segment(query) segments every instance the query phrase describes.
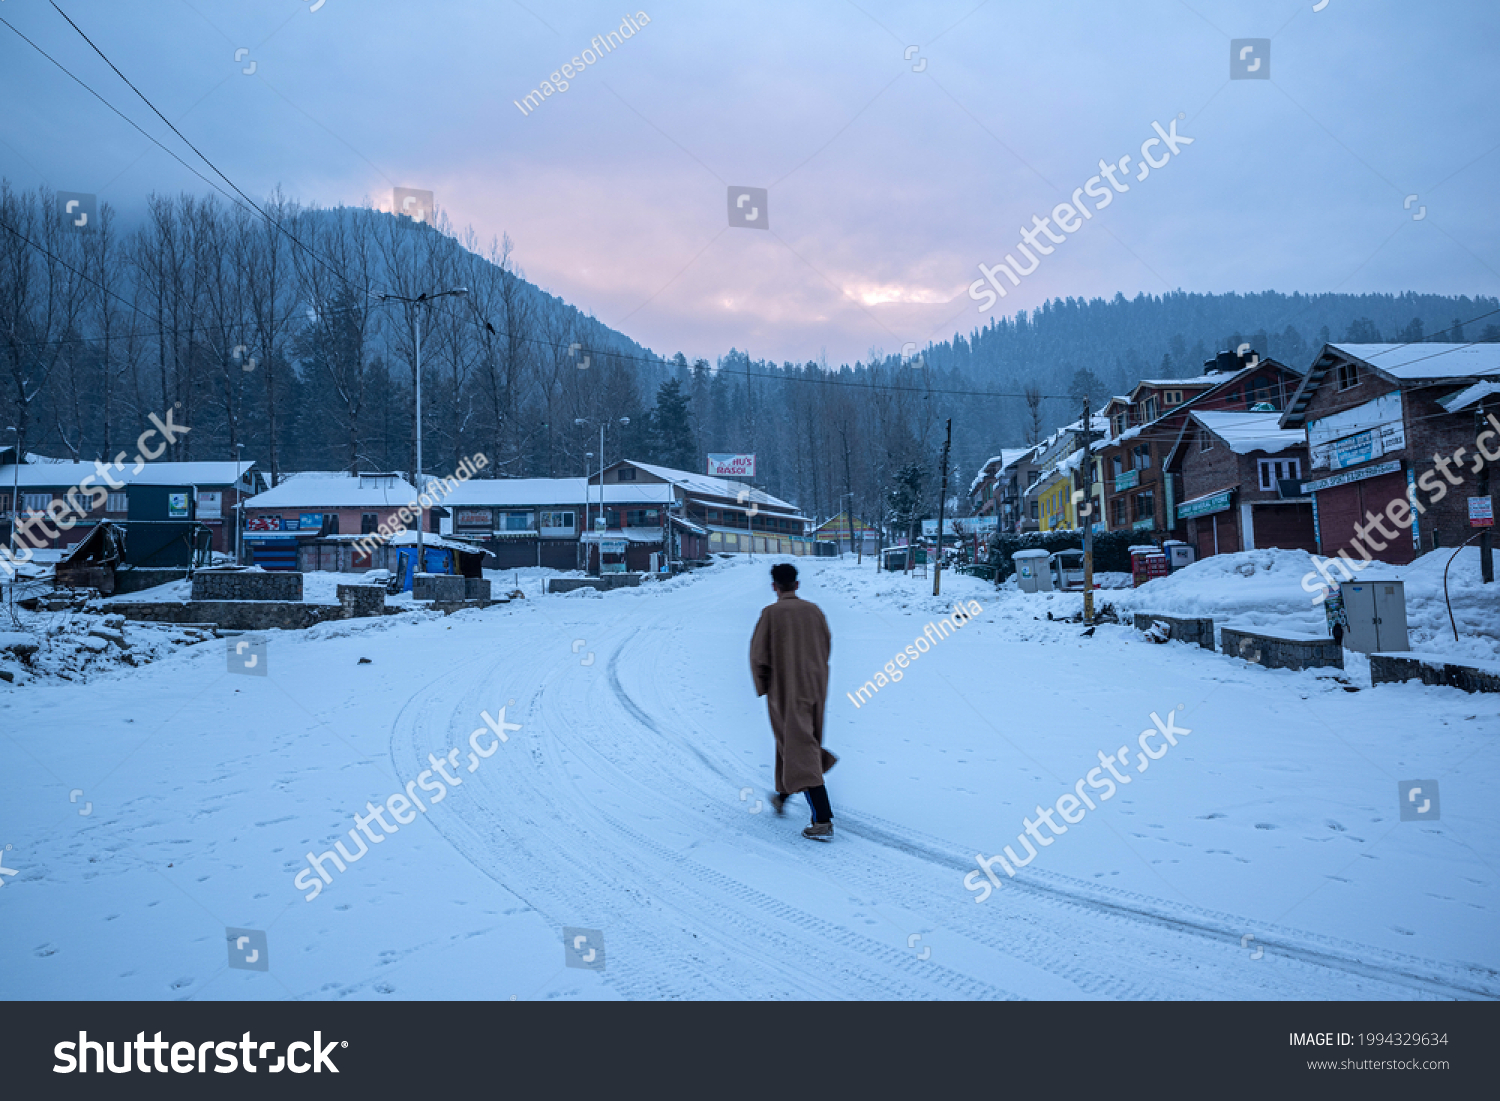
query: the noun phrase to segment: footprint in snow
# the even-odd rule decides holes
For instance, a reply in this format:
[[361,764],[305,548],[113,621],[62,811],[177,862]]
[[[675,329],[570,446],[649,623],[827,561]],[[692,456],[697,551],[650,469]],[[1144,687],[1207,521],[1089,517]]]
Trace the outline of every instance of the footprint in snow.
[[1255,828],[1259,830],[1274,830],[1278,827],[1276,825],[1268,823],[1255,823]]

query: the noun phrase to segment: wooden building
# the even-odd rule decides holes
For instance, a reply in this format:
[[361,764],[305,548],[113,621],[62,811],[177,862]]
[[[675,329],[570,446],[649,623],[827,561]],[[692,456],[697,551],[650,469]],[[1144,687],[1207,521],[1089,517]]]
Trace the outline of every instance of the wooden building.
[[1280,421],[1284,428],[1305,428],[1309,445],[1308,492],[1313,500],[1317,549],[1325,557],[1343,551],[1362,558],[1361,550],[1382,561],[1401,565],[1430,548],[1459,545],[1476,532],[1470,510],[1483,511],[1478,487],[1480,474],[1500,457],[1500,344],[1418,344],[1325,345]]

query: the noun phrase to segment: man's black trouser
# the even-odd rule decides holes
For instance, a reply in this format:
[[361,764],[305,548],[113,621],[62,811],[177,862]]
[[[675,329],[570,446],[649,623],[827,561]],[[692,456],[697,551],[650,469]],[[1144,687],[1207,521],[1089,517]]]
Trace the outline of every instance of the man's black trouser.
[[809,789],[804,793],[812,811],[814,823],[822,823],[831,822],[833,816],[825,784]]

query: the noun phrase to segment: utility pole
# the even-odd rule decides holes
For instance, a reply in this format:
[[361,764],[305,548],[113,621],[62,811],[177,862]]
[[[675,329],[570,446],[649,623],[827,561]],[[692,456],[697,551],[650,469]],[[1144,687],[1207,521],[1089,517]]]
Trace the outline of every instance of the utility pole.
[[1083,528],[1084,560],[1084,623],[1086,627],[1092,627],[1094,614],[1093,589],[1093,471],[1091,455],[1093,432],[1089,395],[1085,395],[1083,408],[1084,450],[1082,465],[1084,478],[1084,508],[1076,514]]
[[[1494,565],[1492,543],[1492,528],[1483,528],[1479,540],[1482,584],[1494,583]],[[1493,513],[1489,463],[1480,467],[1478,474],[1477,496],[1491,500],[1491,512]],[[1476,408],[1476,436],[1485,430],[1484,404],[1482,400]]]
[[948,483],[948,470],[951,445],[951,427],[952,423],[951,418],[946,421],[946,436],[942,454],[942,469],[935,562],[933,596],[940,596],[940,590],[946,495]]
[[388,294],[370,295],[384,302],[393,301],[416,307],[414,311],[414,372],[415,426],[415,478],[417,497],[416,559],[413,569],[413,576],[426,571],[423,559],[423,539],[426,516],[422,498],[424,494],[422,445],[421,330],[422,307],[429,305],[439,297],[465,297],[470,293],[465,286],[436,292],[424,292],[414,298]]

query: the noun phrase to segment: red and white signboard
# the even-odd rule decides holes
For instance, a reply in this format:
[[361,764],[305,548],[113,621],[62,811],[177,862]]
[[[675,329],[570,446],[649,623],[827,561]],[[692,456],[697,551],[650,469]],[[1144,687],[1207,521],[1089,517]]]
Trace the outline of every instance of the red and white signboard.
[[755,477],[755,454],[723,454],[711,453],[707,456],[708,464],[707,473],[712,476],[723,477]]
[[1489,527],[1494,525],[1492,497],[1469,497],[1468,502],[1469,523],[1471,527]]

